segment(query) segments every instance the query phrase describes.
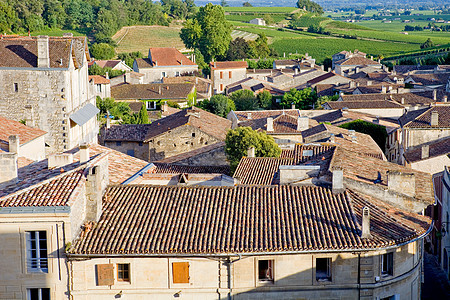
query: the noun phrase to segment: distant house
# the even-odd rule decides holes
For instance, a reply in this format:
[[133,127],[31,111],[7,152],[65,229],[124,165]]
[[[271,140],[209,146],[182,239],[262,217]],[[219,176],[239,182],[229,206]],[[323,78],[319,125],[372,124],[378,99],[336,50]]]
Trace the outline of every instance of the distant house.
[[429,173],[434,174],[444,171],[445,166],[450,166],[450,135],[442,139],[432,141],[412,148],[408,151],[404,153],[405,160],[405,164],[416,170]]
[[138,73],[144,74],[144,83],[161,83],[165,77],[175,77],[188,74],[192,74],[198,71],[198,65],[196,64],[180,52],[175,48],[150,48],[149,51],[148,58],[137,58],[133,64],[133,70]]
[[192,107],[178,112],[161,119],[155,121],[150,124],[128,125],[113,125],[109,127],[102,128],[100,142],[105,146],[138,158],[152,162],[160,160],[224,141],[226,136],[227,131],[231,128],[231,122],[228,120],[195,107]]
[[190,83],[155,83],[153,84],[126,84],[115,86],[111,88],[111,95],[116,101],[133,102],[142,101],[145,103],[147,110],[155,110],[160,103],[161,100],[166,100],[178,103],[181,108],[187,106],[189,100],[195,101],[196,95],[195,85]]
[[251,20],[250,19],[249,23],[252,24],[264,26],[266,26],[266,23],[264,19],[260,18],[256,18]]
[[99,67],[103,68],[107,67],[113,69],[111,70],[129,71],[133,70],[121,60],[95,60],[88,65],[92,66],[94,64],[98,65]]
[[244,79],[248,76],[246,70],[248,66],[247,61],[224,61],[222,62],[210,62],[211,72],[211,78],[213,85],[214,93],[222,93],[225,91],[225,87],[228,85]]
[[132,71],[128,71],[123,74],[112,78],[110,78],[110,82],[111,86],[114,86],[126,83],[131,84],[143,84],[144,82],[144,74],[142,74]]
[[95,96],[98,96],[102,98],[110,97],[111,95],[111,89],[110,80],[108,76],[96,75],[90,75],[89,78],[89,82],[94,84],[94,88],[95,88],[94,92]]
[[209,99],[212,95],[213,94],[212,87],[212,81],[208,79],[200,77],[194,76],[180,76],[178,77],[171,77],[163,78],[163,83],[190,83],[195,85],[195,87],[197,94],[197,100]]

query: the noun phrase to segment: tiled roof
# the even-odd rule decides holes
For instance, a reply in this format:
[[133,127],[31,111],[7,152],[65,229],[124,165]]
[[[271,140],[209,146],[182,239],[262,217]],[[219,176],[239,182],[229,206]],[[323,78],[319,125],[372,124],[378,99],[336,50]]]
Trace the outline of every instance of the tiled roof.
[[178,83],[164,84],[155,83],[153,84],[125,84],[111,87],[111,96],[117,100],[129,100],[133,99],[144,100],[153,100],[164,99],[183,100],[187,99],[188,95],[194,91],[195,85],[190,83]]
[[422,159],[422,148],[420,145],[412,149],[407,151],[404,155],[407,161],[410,163],[427,159],[443,155],[449,155],[450,153],[450,137],[446,137],[446,138],[434,141],[426,144],[429,146],[429,156],[426,158]]
[[402,100],[404,105],[428,104],[434,102],[432,92],[427,92],[423,93],[402,93],[398,94],[394,93],[381,93],[369,94],[343,95],[341,96],[343,101],[347,101],[351,102],[356,101],[367,102],[380,101],[389,100],[387,101],[397,102],[397,104],[402,104]]
[[433,65],[395,65],[393,70],[397,73],[402,74],[404,74],[413,71],[422,70],[432,70],[437,66]]
[[450,77],[450,73],[434,73],[430,74],[416,74],[408,76],[408,78],[410,78],[414,80],[414,82],[424,85],[435,85],[446,84]]
[[89,83],[92,79],[93,80],[94,84],[110,84],[110,80],[105,77],[106,76],[98,75],[89,75]]
[[9,150],[7,149],[9,143],[8,141],[9,136],[14,135],[18,136],[20,144],[22,145],[39,137],[47,133],[46,132],[37,128],[28,127],[19,122],[9,119],[0,116],[0,148],[5,148],[5,150]]
[[150,130],[151,124],[123,124],[119,125],[113,125],[109,128],[105,128],[105,132],[104,141],[124,141],[133,142],[131,141],[139,142],[143,142],[149,130]]
[[403,108],[405,107],[393,101],[385,100],[375,100],[373,101],[332,101],[326,102],[326,106],[327,105],[332,109],[341,109],[345,108],[352,109],[368,109],[391,108]]
[[195,84],[196,89],[198,93],[202,93],[205,94],[209,92],[212,84],[211,80],[200,77],[190,76],[179,76],[177,77],[164,77],[163,79],[163,83],[188,83]]
[[[269,132],[267,132],[267,124],[267,118],[254,119],[240,122],[238,125],[242,127],[250,126],[253,130],[261,130],[266,131],[268,134],[299,134],[302,132],[297,130],[297,119],[299,118],[288,114],[283,114],[276,116],[273,120],[273,131]],[[309,125],[310,127],[314,126],[318,124],[314,119],[308,119]]]
[[287,109],[283,110],[271,110],[249,111],[234,111],[234,112],[238,119],[238,121],[243,121],[259,119],[265,119],[269,117],[275,118],[283,114],[285,114],[296,117],[300,116],[299,110],[297,109]]
[[230,175],[230,168],[227,166],[192,166],[175,164],[167,163],[153,162],[154,167],[149,170],[149,173],[182,173],[201,174],[206,173],[221,174]]
[[211,70],[222,69],[242,68],[247,68],[248,66],[247,62],[245,61],[224,61],[220,62],[211,62],[210,64]]
[[182,65],[191,66],[195,66],[197,65],[175,48],[169,47],[164,48],[149,48],[149,59],[151,55],[151,57],[153,66],[184,66]]
[[182,153],[177,155],[171,156],[159,161],[159,162],[164,163],[176,163],[183,160],[211,151],[221,148],[223,148],[223,152],[224,150],[225,142],[222,141],[220,142],[208,145],[205,146],[194,150]]
[[101,68],[110,67],[108,68],[113,68],[118,65],[121,61],[122,60],[96,60],[92,63],[94,63],[101,67]]
[[[386,247],[414,239],[427,231],[431,222],[428,218],[398,210],[386,204],[382,204],[350,191],[334,195],[329,189],[317,187],[282,186],[192,187],[179,187],[134,185],[129,186],[113,186],[108,189],[103,205],[104,210],[99,222],[91,230],[83,232],[70,249],[68,254],[103,255],[113,254],[136,255],[214,254],[267,252],[282,253],[288,251],[341,250],[361,250]],[[366,206],[371,207],[371,239],[360,238],[362,208]]]
[[151,63],[149,58],[136,58],[135,61],[139,69],[147,68],[151,68],[154,66]]
[[339,76],[332,72],[327,72],[329,73],[326,73],[310,80],[308,81],[306,82],[311,85],[316,84],[322,81],[330,78],[335,76]]
[[356,65],[381,65],[380,63],[364,57],[360,56],[355,56],[335,62],[335,64],[340,65],[347,65],[351,66]]
[[432,176],[430,174],[418,171],[393,163],[364,155],[338,147],[334,151],[333,157],[330,163],[330,169],[340,168],[344,171],[344,176],[357,181],[373,184],[379,180],[381,181],[376,184],[387,188],[387,171],[395,171],[415,174],[415,198],[430,204],[434,203],[432,180]]
[[[13,68],[37,68],[37,37],[31,36],[3,36],[0,40],[0,68],[4,67]],[[87,46],[85,37],[49,37],[49,48],[50,68],[55,68],[57,69],[69,67],[69,61],[73,54],[73,61],[76,69],[82,66],[84,55],[89,61],[89,55],[87,51]]]
[[421,110],[416,113],[413,111],[408,113],[400,119],[401,124],[405,127],[410,128],[436,128],[431,126],[430,121],[431,123],[431,116],[434,111],[438,112],[438,128],[450,128],[450,105],[438,105],[427,109]]

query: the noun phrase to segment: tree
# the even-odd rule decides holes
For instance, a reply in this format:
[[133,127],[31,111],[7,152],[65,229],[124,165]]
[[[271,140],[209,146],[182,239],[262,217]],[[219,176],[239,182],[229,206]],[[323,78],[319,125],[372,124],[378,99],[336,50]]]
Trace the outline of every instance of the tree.
[[270,54],[270,50],[268,44],[268,39],[264,33],[260,33],[255,41],[249,41],[248,44],[250,49],[249,50],[249,57],[258,58],[267,58]]
[[0,32],[4,33],[6,32],[10,32],[12,29],[14,24],[17,24],[17,19],[16,14],[14,10],[11,6],[4,2],[0,2]]
[[430,38],[428,38],[424,43],[420,45],[420,48],[423,49],[434,47],[434,43],[432,42]]
[[253,130],[249,127],[240,127],[228,131],[225,141],[225,151],[233,173],[242,157],[246,156],[249,148],[254,147],[255,149],[255,155],[258,157],[279,157],[281,153],[281,150],[272,137],[263,132],[258,132]]
[[262,108],[267,110],[272,108],[272,96],[269,91],[263,91],[259,93],[258,92],[257,97],[258,105]]
[[339,95],[334,95],[332,96],[322,96],[318,98],[315,105],[315,109],[317,109],[319,110],[324,108],[321,106],[327,102],[333,101],[337,101],[339,99]]
[[108,44],[104,43],[97,43],[99,44],[95,44],[90,48],[92,56],[97,59],[102,60],[106,60],[114,58],[115,54],[115,51],[113,47]]
[[323,8],[318,4],[312,1],[308,0],[298,0],[297,3],[297,7],[301,9],[305,9],[307,11],[314,13],[318,15],[322,15],[323,13]]
[[237,90],[239,91],[234,92],[230,95],[230,99],[233,100],[237,110],[241,111],[242,110],[255,110],[259,108],[258,103],[252,91],[248,90]]
[[141,107],[141,108],[137,115],[136,122],[135,124],[148,124],[149,122],[147,110],[144,104]]
[[228,7],[229,6],[227,2],[225,1],[227,0],[221,0],[220,5],[220,6],[224,7]]
[[354,130],[358,132],[367,134],[371,136],[375,142],[376,142],[383,152],[385,151],[385,146],[388,136],[386,129],[384,126],[361,120],[356,120],[351,122],[340,125],[339,127],[351,130]]
[[306,88],[302,90],[298,90],[294,88],[288,92],[284,94],[282,99],[281,104],[284,107],[290,107],[293,103],[297,109],[310,109],[313,104],[314,104],[316,97],[316,96],[315,92],[310,89],[312,88]]
[[243,3],[243,7],[253,7],[253,5],[247,1]]
[[187,48],[198,48],[207,62],[211,61],[217,57],[224,57],[227,52],[231,39],[232,41],[231,35],[232,27],[225,18],[224,10],[221,6],[208,3],[205,7],[200,7],[199,11],[194,18],[186,21],[181,31],[180,36]]
[[231,41],[228,50],[226,57],[227,60],[231,61],[248,58],[249,46],[246,40],[241,37],[237,37],[237,38]]
[[207,109],[211,112],[219,116],[226,118],[229,112],[236,109],[233,100],[232,100],[224,95],[220,94],[219,94],[212,96],[207,106]]

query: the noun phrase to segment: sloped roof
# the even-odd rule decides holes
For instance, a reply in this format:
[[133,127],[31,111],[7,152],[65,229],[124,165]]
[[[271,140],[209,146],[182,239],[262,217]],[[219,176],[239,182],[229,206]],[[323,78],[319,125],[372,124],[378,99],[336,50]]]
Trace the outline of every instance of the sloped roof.
[[153,61],[150,63],[154,66],[184,66],[182,65],[191,66],[195,66],[197,65],[175,48],[171,47],[165,47],[155,48],[149,48],[149,57]]
[[381,65],[380,63],[364,57],[362,56],[355,56],[335,62],[335,64],[340,65],[354,66],[354,65],[358,66],[359,65]]
[[[0,40],[0,68],[4,67],[13,68],[37,68],[38,66],[37,37],[31,36],[3,36]],[[82,66],[84,58],[90,60],[85,37],[72,37],[66,36],[64,37],[49,37],[49,48],[50,68],[65,69],[69,67],[69,62],[72,57],[76,69]]]
[[[147,255],[258,253],[282,253],[288,251],[338,250],[345,251],[381,248],[411,240],[425,233],[429,227],[431,221],[426,217],[402,211],[350,191],[339,194],[332,194],[330,189],[318,187],[291,186],[181,187],[133,185],[129,186],[113,186],[109,188],[103,202],[103,213],[98,223],[89,231],[83,232],[70,249],[68,254],[95,255],[121,254],[125,256],[138,254]],[[360,238],[362,207],[369,206],[371,210],[371,239]]]
[[171,173],[204,174],[221,174],[230,175],[230,168],[227,166],[214,166],[210,165],[210,166],[206,165],[198,166],[184,165],[169,163],[153,162],[154,167],[150,169],[149,173]]
[[[297,130],[297,124],[298,117],[287,114],[281,114],[273,118],[273,131],[269,132],[267,130],[267,118],[262,118],[249,120],[240,122],[237,126],[243,127],[248,126],[255,130],[261,130],[265,131],[269,134],[273,133],[274,134],[299,134],[302,132]],[[310,127],[314,126],[319,124],[314,120],[308,118],[308,122]]]
[[343,101],[358,101],[369,102],[387,100],[397,102],[397,104],[401,104],[406,105],[427,104],[435,102],[433,99],[433,95],[431,91],[430,92],[412,93],[370,93],[366,94],[344,95],[341,96]]
[[33,128],[16,121],[2,117],[0,117],[0,148],[8,149],[9,141],[9,136],[14,135],[18,136],[20,145],[22,145],[39,137],[47,133],[47,132],[37,128]]
[[111,87],[111,96],[117,100],[144,99],[154,100],[161,99],[170,99],[174,100],[187,99],[188,95],[194,91],[195,85],[191,83],[156,83],[152,84],[124,84],[116,86]]
[[430,125],[430,121],[431,123],[431,118],[432,112],[438,112],[438,128],[450,128],[450,105],[436,105],[438,106],[433,106],[429,108],[421,110],[409,112],[403,116],[399,120],[403,127],[410,128],[419,128],[426,129],[437,128]]
[[200,77],[192,76],[179,76],[175,77],[164,77],[163,79],[163,83],[188,83],[195,84],[196,89],[198,93],[204,93],[204,94],[208,93],[210,89],[212,84],[211,80]]
[[433,73],[431,74],[419,74],[409,75],[408,78],[411,78],[415,82],[424,85],[439,85],[446,84],[450,77],[450,73]]
[[391,108],[404,108],[404,106],[393,101],[385,100],[375,100],[373,101],[332,101],[326,102],[326,106],[327,105],[332,109],[341,109],[345,108],[352,109],[368,109]]
[[450,137],[445,137],[447,138],[436,140],[426,144],[429,148],[429,156],[423,159],[422,158],[422,148],[420,145],[411,149],[407,151],[404,155],[406,159],[409,163],[420,161],[439,156],[446,155],[450,155]]
[[270,117],[274,118],[284,114],[297,117],[301,115],[298,109],[286,109],[284,110],[269,110],[241,111],[233,111],[237,117],[238,121],[243,121],[261,119],[265,119],[269,117]]
[[196,149],[176,155],[165,158],[164,159],[159,161],[159,162],[164,163],[176,163],[183,160],[211,151],[215,151],[218,149],[222,148],[222,151],[224,151],[225,142],[222,141],[217,143],[212,144]]
[[96,60],[92,63],[94,63],[101,67],[101,68],[110,67],[108,68],[113,68],[119,64],[120,62],[121,64],[121,60]]
[[210,64],[211,70],[222,69],[244,68],[245,68],[249,67],[246,61],[222,61],[220,62],[211,62]]
[[110,79],[108,79],[104,76],[100,75],[89,75],[89,82],[92,81],[95,83],[93,84],[110,84]]

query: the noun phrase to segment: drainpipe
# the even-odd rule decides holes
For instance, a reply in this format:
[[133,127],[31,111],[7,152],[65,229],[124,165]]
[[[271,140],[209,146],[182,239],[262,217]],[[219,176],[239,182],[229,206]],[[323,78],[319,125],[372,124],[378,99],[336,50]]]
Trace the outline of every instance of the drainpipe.
[[358,253],[358,274],[357,278],[358,288],[358,299],[360,299],[361,283],[360,276],[361,270],[360,266],[361,268],[360,257],[360,253]]

